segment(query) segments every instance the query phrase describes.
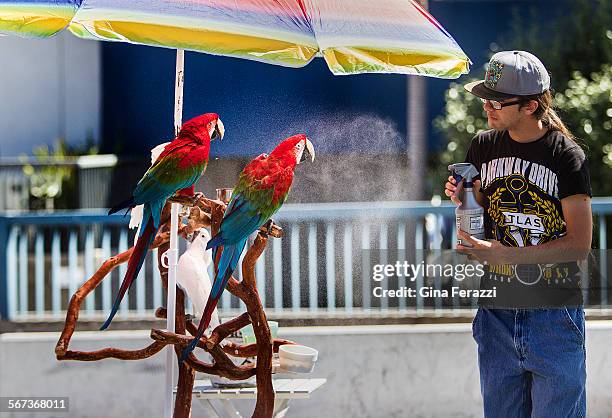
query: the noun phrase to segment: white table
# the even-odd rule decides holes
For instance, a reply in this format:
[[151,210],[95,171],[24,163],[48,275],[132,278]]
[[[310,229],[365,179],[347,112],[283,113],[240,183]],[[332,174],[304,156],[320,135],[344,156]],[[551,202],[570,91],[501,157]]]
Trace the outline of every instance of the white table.
[[[193,389],[193,396],[201,401],[207,409],[211,415],[206,416],[224,418],[228,417],[237,418],[241,418],[240,414],[231,401],[242,399],[256,399],[257,393],[257,387],[235,388],[223,388],[213,387],[209,379],[195,381]],[[273,416],[277,418],[283,418],[289,409],[289,402],[294,399],[306,399],[310,398],[310,394],[327,382],[325,378],[312,378],[310,379],[273,379],[273,386],[275,393],[275,402]],[[212,402],[215,400],[219,402]]]

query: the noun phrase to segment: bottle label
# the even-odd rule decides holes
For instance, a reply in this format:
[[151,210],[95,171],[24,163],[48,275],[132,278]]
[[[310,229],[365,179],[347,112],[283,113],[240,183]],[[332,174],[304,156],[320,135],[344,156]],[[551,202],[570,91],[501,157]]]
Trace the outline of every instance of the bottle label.
[[477,231],[481,232],[483,229],[483,217],[482,215],[480,216],[470,216],[469,218],[470,230],[473,231]]
[[[471,213],[463,213],[459,215],[456,215],[456,226],[458,230],[461,230],[467,233],[473,237],[479,239],[484,239],[484,221],[483,212],[479,210],[476,210]],[[458,238],[458,243],[467,247],[472,246],[468,243],[462,243],[461,239]]]

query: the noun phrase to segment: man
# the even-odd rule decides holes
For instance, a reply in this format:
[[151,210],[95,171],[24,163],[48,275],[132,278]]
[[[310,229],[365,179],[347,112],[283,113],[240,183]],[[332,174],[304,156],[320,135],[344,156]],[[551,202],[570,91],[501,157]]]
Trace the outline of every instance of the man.
[[[464,245],[457,244],[458,250],[487,263],[487,272],[480,285],[496,289],[498,298],[488,301],[482,300],[473,324],[473,334],[478,346],[480,377],[485,417],[514,417],[553,418],[586,416],[584,315],[576,260],[584,259],[590,248],[592,235],[591,190],[587,164],[584,153],[553,109],[549,75],[541,61],[529,52],[506,51],[495,54],[490,60],[484,80],[468,84],[464,87],[482,100],[490,130],[479,134],[472,141],[466,159],[481,172],[474,184],[476,198],[485,209],[485,241],[458,230],[458,236]],[[457,184],[450,176],[444,193],[459,205]]]

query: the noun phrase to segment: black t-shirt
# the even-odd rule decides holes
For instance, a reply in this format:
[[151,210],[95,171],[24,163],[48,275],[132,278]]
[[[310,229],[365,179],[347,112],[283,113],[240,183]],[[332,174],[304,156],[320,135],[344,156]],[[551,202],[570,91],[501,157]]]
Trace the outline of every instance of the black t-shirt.
[[[507,131],[488,130],[475,136],[467,153],[466,161],[471,163],[478,169],[481,182],[481,190],[486,197],[485,217],[485,238],[495,239],[507,246],[522,247],[542,244],[562,237],[567,232],[560,199],[577,194],[592,195],[587,162],[584,152],[578,145],[558,131],[549,131],[539,139],[528,143],[521,143],[513,140]],[[511,297],[507,307],[518,307],[514,298],[524,298],[524,286],[546,287],[549,296],[552,289],[557,292],[562,285],[576,286],[578,270],[576,263],[540,265],[489,266],[488,274],[481,284],[488,288],[495,284],[498,289],[498,302],[507,298],[499,298],[500,292],[509,287],[518,292],[505,293]],[[543,303],[531,289],[529,295],[536,297],[537,301],[523,300],[528,305],[533,304],[540,306],[557,304],[557,302]],[[564,293],[561,299],[568,301],[569,296]]]

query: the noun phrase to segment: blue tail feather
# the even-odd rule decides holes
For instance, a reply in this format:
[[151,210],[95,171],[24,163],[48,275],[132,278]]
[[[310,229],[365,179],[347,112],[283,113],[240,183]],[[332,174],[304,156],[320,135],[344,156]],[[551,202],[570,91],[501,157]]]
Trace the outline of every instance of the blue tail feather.
[[[210,297],[214,298],[221,294],[225,288],[227,281],[236,268],[247,241],[247,239],[244,239],[232,245],[226,245],[223,249],[218,266],[218,270],[211,291]],[[222,281],[218,279],[222,277]]]
[[216,248],[222,245],[223,245],[223,238],[220,232],[217,234],[208,241],[206,249]]
[[197,345],[197,343],[200,339],[202,335],[201,336],[199,330],[197,334],[187,347],[184,348],[179,359],[179,363],[181,363],[186,360],[189,354],[194,350]]
[[146,258],[148,250],[155,238],[157,230],[153,225],[153,220],[150,214],[149,208],[145,204],[145,209],[143,215],[143,228],[128,262],[128,268],[118,293],[113,304],[110,314],[105,323],[101,326],[100,330],[105,330],[109,326],[117,312],[124,296],[131,287]]
[[[237,266],[247,241],[246,238],[233,245],[224,246],[221,254],[221,258],[218,265],[218,269],[204,312],[200,321],[196,335],[189,345],[185,348],[181,354],[180,361],[184,361],[195,348],[198,342],[204,333],[210,322],[211,314],[218,302],[229,280]],[[215,254],[219,247],[215,247],[212,254]]]

